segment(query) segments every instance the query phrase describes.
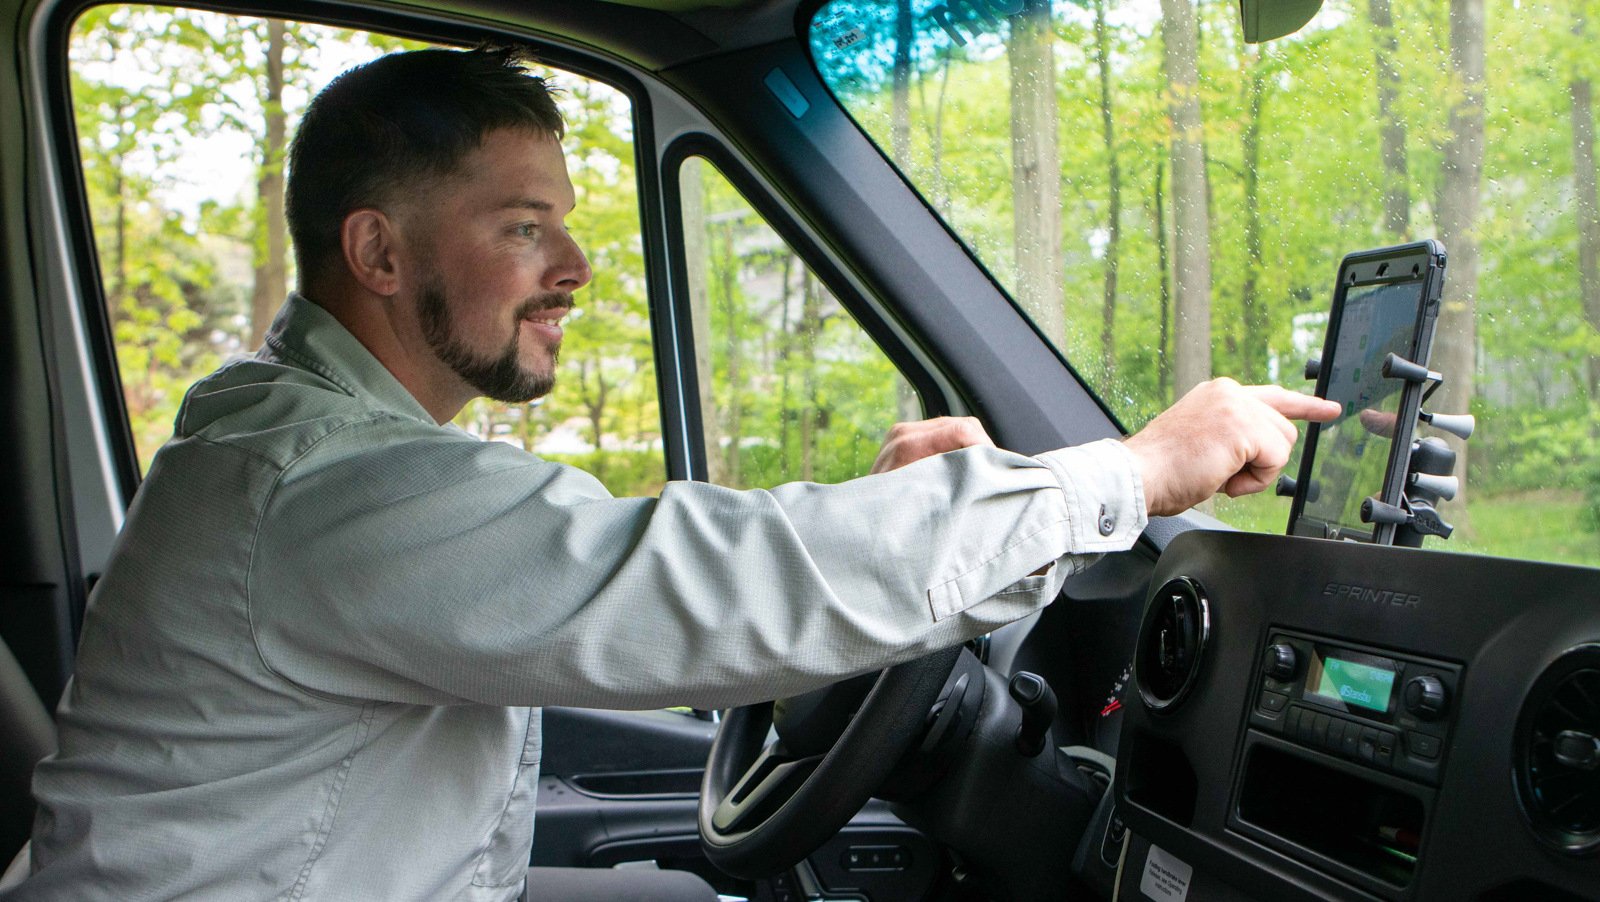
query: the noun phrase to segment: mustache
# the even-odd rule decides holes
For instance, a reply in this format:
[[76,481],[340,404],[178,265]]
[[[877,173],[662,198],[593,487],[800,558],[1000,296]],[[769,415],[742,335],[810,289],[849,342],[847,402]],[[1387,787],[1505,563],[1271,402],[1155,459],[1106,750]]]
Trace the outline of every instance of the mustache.
[[516,319],[523,319],[545,310],[574,307],[572,294],[568,292],[547,292],[533,297],[526,301],[517,309]]

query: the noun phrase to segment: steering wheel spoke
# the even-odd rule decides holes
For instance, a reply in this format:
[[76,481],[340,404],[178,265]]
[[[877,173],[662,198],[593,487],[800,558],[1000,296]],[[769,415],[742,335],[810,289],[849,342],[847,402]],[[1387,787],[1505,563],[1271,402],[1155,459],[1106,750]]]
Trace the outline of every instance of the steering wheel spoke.
[[732,833],[764,820],[793,795],[796,789],[821,763],[823,755],[789,758],[782,750],[780,744],[774,742],[765,748],[715,810],[711,821],[718,829]]
[[[782,742],[766,743],[774,712],[771,702],[729,710],[722,720],[708,760],[699,803],[699,824],[702,847],[713,864],[731,875],[751,879],[769,876],[797,863],[838,832],[885,781],[927,728],[927,716],[962,651],[958,646],[881,671],[853,717],[821,718],[815,722],[837,721],[839,733],[829,742],[829,730],[801,728],[797,754]],[[852,706],[861,696],[852,690],[837,693]]]

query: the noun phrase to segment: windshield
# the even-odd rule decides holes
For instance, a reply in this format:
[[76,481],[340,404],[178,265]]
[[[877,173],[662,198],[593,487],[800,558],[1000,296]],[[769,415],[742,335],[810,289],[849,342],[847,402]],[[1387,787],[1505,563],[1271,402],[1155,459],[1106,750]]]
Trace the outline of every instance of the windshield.
[[[1600,562],[1600,218],[1597,211],[1592,81],[1600,72],[1600,22],[1585,22],[1582,2],[1330,0],[1304,30],[1263,46],[1243,43],[1237,4],[1231,0],[834,0],[815,12],[808,38],[818,70],[844,106],[1127,427],[1134,430],[1196,383],[1217,374],[1312,389],[1302,378],[1305,360],[1320,354],[1338,261],[1356,251],[1436,237],[1450,253],[1431,366],[1448,380],[1428,408],[1478,416],[1478,434],[1458,452],[1466,489],[1442,510],[1458,534],[1436,548],[1595,564]],[[1289,500],[1261,496],[1217,503],[1213,512],[1240,527],[1282,532]]]

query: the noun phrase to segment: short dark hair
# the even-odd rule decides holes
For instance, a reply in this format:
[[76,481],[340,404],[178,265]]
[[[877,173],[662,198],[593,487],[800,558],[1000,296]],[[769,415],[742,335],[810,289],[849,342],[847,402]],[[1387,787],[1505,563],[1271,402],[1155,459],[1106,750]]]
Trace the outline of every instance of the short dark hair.
[[289,148],[285,215],[294,244],[302,287],[311,284],[340,253],[343,218],[356,209],[388,203],[425,182],[452,174],[466,154],[480,146],[487,133],[504,128],[527,129],[560,140],[565,126],[545,79],[527,73],[528,51],[519,47],[482,47],[471,50],[426,49],[388,55],[340,74],[313,99]]

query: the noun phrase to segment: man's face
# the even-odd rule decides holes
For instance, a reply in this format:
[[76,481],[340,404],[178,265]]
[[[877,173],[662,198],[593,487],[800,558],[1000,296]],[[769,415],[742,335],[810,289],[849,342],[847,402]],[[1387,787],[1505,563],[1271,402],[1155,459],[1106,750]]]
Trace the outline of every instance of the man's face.
[[415,224],[417,311],[424,338],[440,362],[477,393],[502,402],[520,403],[548,394],[553,386],[562,330],[559,322],[573,306],[571,293],[591,280],[588,262],[563,225],[576,200],[559,143],[553,137],[520,130],[497,130],[486,135],[481,147],[466,156],[455,175],[425,195],[430,208],[413,207],[410,217]]

